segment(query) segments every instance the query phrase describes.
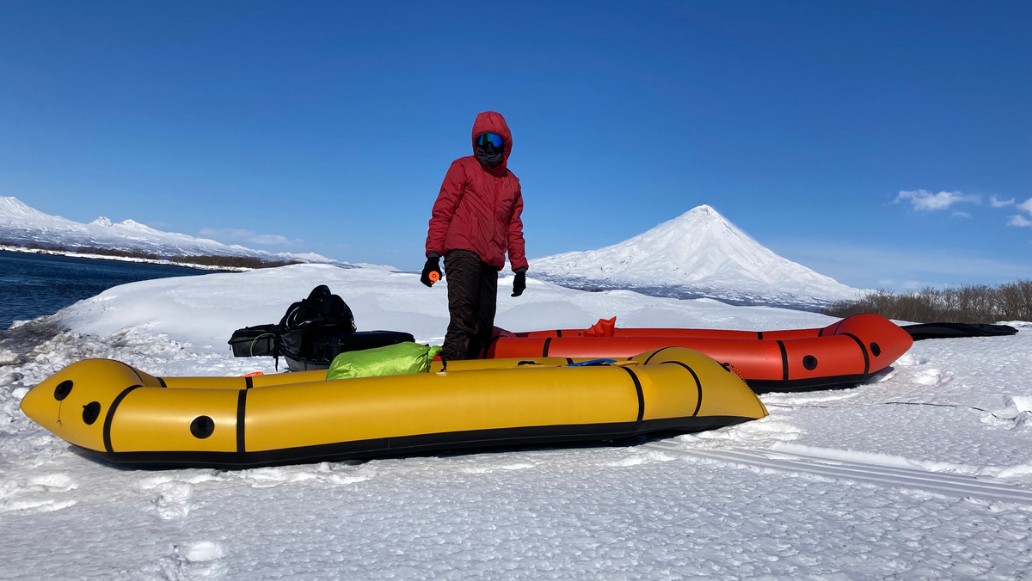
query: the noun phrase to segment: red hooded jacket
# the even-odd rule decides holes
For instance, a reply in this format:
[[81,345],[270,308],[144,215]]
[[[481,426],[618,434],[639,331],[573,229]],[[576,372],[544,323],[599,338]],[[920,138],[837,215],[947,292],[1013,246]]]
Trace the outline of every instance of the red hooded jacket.
[[432,211],[426,243],[426,254],[434,253],[443,256],[450,250],[462,249],[476,253],[482,261],[500,270],[504,265],[507,251],[513,270],[528,268],[521,217],[523,202],[519,180],[506,166],[512,147],[511,133],[502,115],[488,110],[477,115],[472,131],[471,142],[482,132],[495,132],[505,139],[502,164],[492,168],[483,166],[474,155],[459,158],[452,163],[447,172]]

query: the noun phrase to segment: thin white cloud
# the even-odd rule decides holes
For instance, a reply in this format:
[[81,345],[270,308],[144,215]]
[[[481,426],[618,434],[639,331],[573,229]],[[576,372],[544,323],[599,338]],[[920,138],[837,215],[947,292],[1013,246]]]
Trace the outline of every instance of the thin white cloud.
[[[1026,200],[1020,204],[1016,204],[1016,200],[1012,198],[1009,200],[1000,200],[993,196],[990,201],[994,208],[998,208],[1014,206],[1019,211],[1023,211],[1032,216],[1032,197]],[[1025,228],[1026,227],[1032,227],[1032,220],[1021,214],[1016,214],[1011,216],[1007,223],[1008,226]]]
[[243,244],[256,244],[266,246],[296,246],[301,245],[305,242],[300,239],[293,239],[277,234],[261,234],[247,229],[227,228],[223,229],[209,228],[205,228],[200,231],[200,235],[206,237]]
[[916,289],[955,284],[964,284],[974,280],[1011,280],[1019,273],[1032,271],[1032,264],[1016,262],[1012,260],[958,254],[950,250],[891,248],[860,246],[826,241],[795,240],[773,244],[770,248],[779,254],[851,286],[862,288]]
[[960,192],[953,192],[943,191],[934,193],[923,190],[900,191],[894,202],[909,202],[915,211],[940,211],[948,209],[957,204],[964,203],[981,204],[981,196],[970,194],[964,194]]
[[1032,227],[1032,221],[1019,214],[1017,215],[1013,215],[1007,223],[1008,226],[1023,227]]
[[993,208],[1000,208],[1007,207],[1011,206],[1015,204],[1015,198],[1011,198],[1008,200],[1003,200],[998,197],[994,195],[990,197],[990,206]]
[[224,229],[207,228],[203,228],[199,231],[199,235],[211,238],[221,237],[229,239],[238,240],[245,239],[255,234],[252,231],[244,229],[222,228]]
[[266,234],[255,234],[248,239],[248,241],[253,243],[273,246],[280,245],[288,245],[300,243],[300,240],[293,241],[282,235]]

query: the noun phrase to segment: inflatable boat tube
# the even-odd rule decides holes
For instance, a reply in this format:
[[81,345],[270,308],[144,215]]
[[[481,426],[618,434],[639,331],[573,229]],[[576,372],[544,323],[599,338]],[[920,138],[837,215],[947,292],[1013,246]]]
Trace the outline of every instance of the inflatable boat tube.
[[114,360],[94,359],[75,362],[28,391],[20,405],[25,414],[38,424],[87,453],[115,463],[141,465],[237,467],[412,454],[437,450],[619,439],[656,432],[688,432],[712,429],[766,416],[766,409],[745,383],[708,356],[686,349],[662,349],[613,364],[569,365],[563,360],[509,360],[453,362],[445,372],[327,381],[323,371],[240,377],[156,377]]
[[908,332],[880,315],[862,314],[849,317],[823,328],[759,331],[671,328],[614,328],[611,336],[583,336],[583,330],[559,330],[513,333],[499,331],[486,352],[487,358],[540,357],[625,357],[645,351],[670,346],[685,347],[703,352],[734,370],[757,392],[789,392],[852,386],[867,381],[885,370],[911,347],[913,339]]

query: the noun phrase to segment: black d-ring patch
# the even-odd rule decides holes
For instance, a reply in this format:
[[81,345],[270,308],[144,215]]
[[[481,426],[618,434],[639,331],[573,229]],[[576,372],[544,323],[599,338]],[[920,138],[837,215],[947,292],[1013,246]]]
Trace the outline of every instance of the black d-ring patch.
[[815,356],[811,355],[806,355],[803,359],[803,364],[804,368],[811,371],[815,369],[818,364],[818,360]]
[[194,419],[191,424],[190,427],[191,434],[198,439],[205,439],[213,434],[215,426],[214,421],[208,416],[201,415]]
[[93,401],[83,407],[82,417],[85,424],[92,425],[99,417],[101,409],[101,405],[98,401]]
[[56,385],[54,393],[54,397],[57,401],[61,401],[65,399],[70,393],[72,389],[73,385],[72,380],[65,380]]

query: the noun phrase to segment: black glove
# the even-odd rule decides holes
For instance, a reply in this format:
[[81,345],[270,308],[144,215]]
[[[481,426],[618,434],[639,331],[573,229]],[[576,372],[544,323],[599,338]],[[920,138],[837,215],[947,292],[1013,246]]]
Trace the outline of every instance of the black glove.
[[441,279],[443,275],[439,265],[440,258],[437,254],[432,254],[427,257],[427,259],[421,274],[420,281],[429,288],[436,282]]
[[526,268],[515,270],[515,276],[513,284],[513,290],[512,297],[520,297],[526,288]]

